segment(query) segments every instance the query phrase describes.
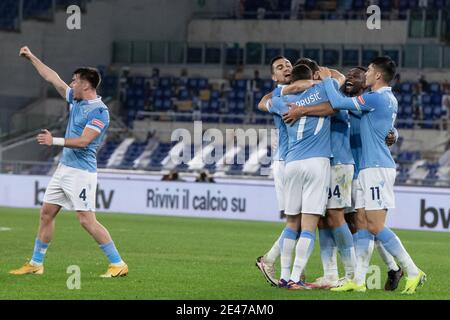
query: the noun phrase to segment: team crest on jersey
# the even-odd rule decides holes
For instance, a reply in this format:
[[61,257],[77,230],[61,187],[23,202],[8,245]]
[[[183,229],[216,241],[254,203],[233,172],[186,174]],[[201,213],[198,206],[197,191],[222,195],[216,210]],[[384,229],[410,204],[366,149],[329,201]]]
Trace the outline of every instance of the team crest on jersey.
[[359,102],[363,105],[365,105],[365,101],[362,96],[358,96],[357,98]]

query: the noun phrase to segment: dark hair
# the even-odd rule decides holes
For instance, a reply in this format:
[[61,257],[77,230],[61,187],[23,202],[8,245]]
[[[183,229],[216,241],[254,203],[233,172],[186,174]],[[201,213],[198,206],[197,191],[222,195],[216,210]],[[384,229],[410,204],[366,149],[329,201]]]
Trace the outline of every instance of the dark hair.
[[362,66],[358,66],[353,68],[356,69],[360,70],[364,72],[367,72],[367,68]]
[[312,78],[313,73],[311,69],[305,64],[298,64],[296,65],[295,65],[292,71],[291,76],[292,81],[301,80],[311,80]]
[[378,57],[372,60],[371,64],[382,73],[382,77],[384,81],[389,83],[394,77],[396,73],[396,65],[394,61],[389,57],[388,56],[384,56],[382,57]]
[[88,81],[92,87],[92,88],[97,89],[101,81],[101,77],[100,74],[97,69],[89,67],[84,67],[76,69],[73,73],[75,75],[79,75],[80,79]]
[[308,66],[311,70],[314,73],[318,71],[319,71],[319,66],[317,62],[316,61],[309,58],[304,57],[299,59],[295,62],[294,66],[301,64]]
[[270,64],[270,70],[272,75],[273,73],[273,65],[275,62],[276,61],[280,59],[284,59],[288,60],[284,57],[285,56],[279,55],[271,59]]

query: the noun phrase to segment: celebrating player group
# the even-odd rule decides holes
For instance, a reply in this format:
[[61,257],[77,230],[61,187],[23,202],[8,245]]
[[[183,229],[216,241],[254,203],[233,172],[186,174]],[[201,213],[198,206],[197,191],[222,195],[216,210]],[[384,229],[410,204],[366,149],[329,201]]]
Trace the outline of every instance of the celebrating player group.
[[[274,158],[273,171],[279,210],[286,215],[286,225],[270,250],[263,256],[257,257],[256,264],[270,284],[292,290],[327,289],[339,292],[353,291],[366,292],[366,275],[375,246],[389,270],[385,290],[394,291],[405,273],[406,285],[401,293],[412,294],[426,281],[426,274],[417,267],[397,236],[385,223],[388,210],[395,207],[394,186],[397,168],[388,147],[395,142],[398,135],[394,127],[397,111],[397,101],[388,85],[396,74],[396,64],[388,57],[377,57],[366,67],[355,67],[345,76],[337,71],[322,67],[309,58],[301,58],[293,66],[289,60],[282,56],[273,58],[270,66],[273,79],[277,85],[274,91],[264,96],[258,106],[261,111],[272,113],[278,132],[278,147]],[[315,245],[317,227],[324,275],[311,283],[305,282],[305,268]],[[345,274],[343,278],[338,277],[337,250],[344,266]],[[280,256],[281,274],[277,277],[274,266]]]

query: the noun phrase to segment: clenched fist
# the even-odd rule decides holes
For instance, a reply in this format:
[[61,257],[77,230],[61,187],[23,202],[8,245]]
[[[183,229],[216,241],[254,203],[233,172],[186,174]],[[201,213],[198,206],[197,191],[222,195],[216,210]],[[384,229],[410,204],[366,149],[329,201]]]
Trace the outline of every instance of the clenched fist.
[[33,55],[29,48],[26,46],[25,46],[20,49],[19,55],[24,57],[28,59],[30,59]]
[[47,129],[43,129],[40,134],[37,135],[37,142],[41,145],[48,145],[48,146],[52,145],[53,141],[53,139],[52,135]]

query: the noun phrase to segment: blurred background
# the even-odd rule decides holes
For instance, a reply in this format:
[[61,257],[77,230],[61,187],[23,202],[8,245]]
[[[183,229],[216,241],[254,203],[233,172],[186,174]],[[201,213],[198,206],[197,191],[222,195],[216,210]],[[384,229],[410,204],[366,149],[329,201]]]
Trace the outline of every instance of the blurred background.
[[[227,164],[222,161],[206,165],[197,159],[180,165],[170,162],[169,151],[175,148],[191,148],[195,146],[171,141],[173,131],[182,128],[193,131],[193,120],[203,120],[203,129],[251,128],[265,129],[274,127],[272,117],[259,112],[256,107],[262,96],[273,89],[269,65],[271,58],[281,54],[293,62],[303,56],[317,60],[320,64],[338,69],[344,73],[354,66],[366,66],[375,56],[388,55],[397,62],[398,74],[392,86],[400,105],[396,125],[400,133],[400,140],[391,148],[398,165],[397,185],[414,185],[450,188],[450,0],[384,0],[374,1],[352,0],[159,0],[0,0],[0,173],[40,175],[50,175],[56,167],[62,149],[38,146],[34,138],[41,128],[48,128],[57,136],[63,135],[67,124],[68,108],[53,88],[42,80],[32,66],[17,55],[21,46],[28,45],[33,53],[55,70],[69,84],[73,70],[80,66],[93,66],[99,69],[103,78],[100,93],[110,109],[111,125],[98,153],[98,165],[102,172],[132,172],[166,180],[219,181],[223,179],[271,181],[270,164],[249,163],[248,159],[262,156],[247,146],[233,146],[231,157],[245,156],[244,164]],[[365,24],[370,15],[365,12],[369,4],[377,4],[381,10],[381,30],[369,30]],[[68,30],[66,23],[72,14],[65,11],[74,3],[81,9],[81,30]],[[269,156],[274,152],[270,139],[260,139]]]

